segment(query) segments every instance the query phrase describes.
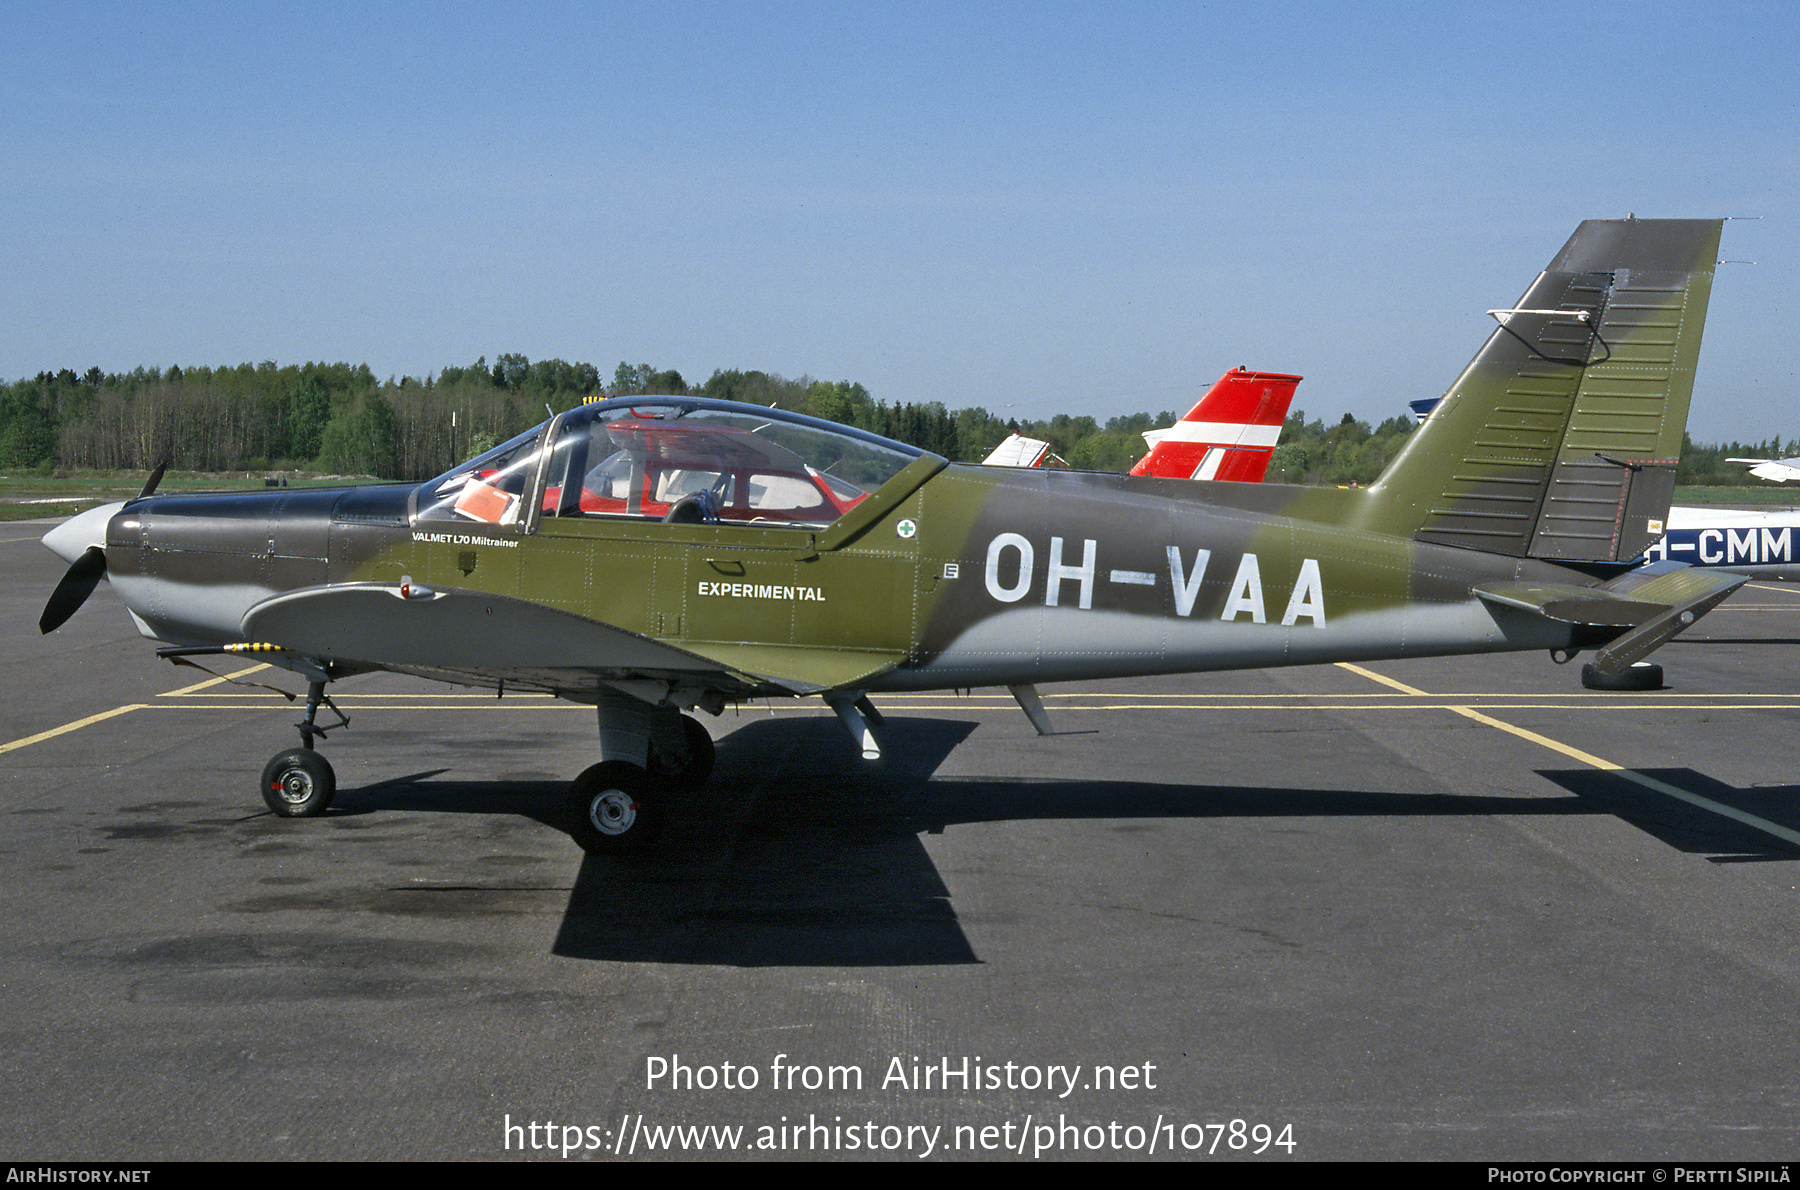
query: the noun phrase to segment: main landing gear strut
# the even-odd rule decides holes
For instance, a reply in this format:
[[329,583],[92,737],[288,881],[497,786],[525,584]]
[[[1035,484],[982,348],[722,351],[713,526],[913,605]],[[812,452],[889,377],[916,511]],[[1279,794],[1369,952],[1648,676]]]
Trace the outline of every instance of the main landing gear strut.
[[638,852],[651,843],[662,820],[668,797],[703,784],[712,771],[715,753],[711,737],[698,721],[673,706],[655,705],[618,692],[602,692],[596,707],[602,760],[581,773],[570,785],[566,803],[568,831],[585,852],[598,855]]
[[[327,730],[348,726],[349,720],[324,692],[325,681],[312,679],[309,683],[305,717],[297,726],[301,736],[301,747],[284,751],[272,758],[264,768],[261,779],[261,795],[272,812],[281,817],[308,817],[320,815],[329,807],[335,793],[335,773],[328,761],[313,748],[314,737],[325,739]],[[322,703],[340,720],[324,729],[317,724],[317,712]]]

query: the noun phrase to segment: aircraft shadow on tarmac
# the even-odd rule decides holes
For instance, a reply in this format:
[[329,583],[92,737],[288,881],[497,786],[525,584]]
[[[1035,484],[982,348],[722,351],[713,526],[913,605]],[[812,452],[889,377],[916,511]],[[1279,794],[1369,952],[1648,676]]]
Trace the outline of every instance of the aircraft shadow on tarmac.
[[702,804],[672,815],[667,828],[681,844],[655,856],[631,860],[589,857],[583,863],[554,951],[569,958],[750,966],[882,966],[979,963],[921,837],[957,825],[991,821],[1527,815],[1552,816],[1621,813],[1582,787],[1568,797],[1424,795],[1353,789],[1249,788],[1110,780],[932,779],[943,759],[975,729],[974,723],[891,717],[883,735],[886,760],[865,766],[848,747],[836,722],[822,718],[756,721],[720,741],[718,770]]
[[[1570,791],[1593,812],[1613,815],[1683,853],[1706,855],[1714,864],[1800,860],[1800,848],[1747,824],[1640,787],[1594,769],[1573,770],[1539,770],[1540,775]],[[1773,786],[1739,789],[1688,768],[1635,770],[1643,775],[1792,830],[1800,829],[1800,786]]]
[[[942,761],[978,727],[973,722],[891,717],[883,733],[884,761],[868,765],[855,755],[834,718],[783,718],[749,722],[721,740],[713,780],[671,807],[661,849],[643,856],[584,858],[553,949],[564,957],[610,961],[749,966],[877,966],[979,963],[921,837],[957,825],[996,821],[1451,816],[1614,815],[1686,852],[1710,854],[1717,862],[1797,858],[1795,850],[1747,826],[1642,790],[1595,770],[1541,771],[1569,792],[1569,797],[1411,794],[1369,790],[1182,785],[1116,780],[933,778]],[[423,773],[342,793],[333,813],[360,814],[389,808],[448,813],[511,813],[560,827],[562,782],[443,782]],[[1674,785],[1779,821],[1793,789],[1735,790],[1685,769],[1652,774]]]

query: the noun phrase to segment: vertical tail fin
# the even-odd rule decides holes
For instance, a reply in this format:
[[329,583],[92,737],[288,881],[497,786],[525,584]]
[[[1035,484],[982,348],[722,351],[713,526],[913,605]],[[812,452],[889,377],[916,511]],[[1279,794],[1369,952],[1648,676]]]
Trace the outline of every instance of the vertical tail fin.
[[1501,324],[1369,493],[1361,524],[1370,529],[1497,553],[1557,560],[1622,561],[1635,557],[1661,533],[1672,493],[1719,242],[1722,220],[1586,220],[1512,308],[1490,312]]
[[1166,429],[1144,432],[1151,450],[1132,468],[1130,475],[1171,478],[1260,482],[1267,469],[1300,376],[1248,371],[1240,367],[1226,373],[1178,423]]
[[1049,452],[1049,442],[1011,433],[982,461],[985,466],[1037,467],[1046,465],[1063,466],[1061,458]]

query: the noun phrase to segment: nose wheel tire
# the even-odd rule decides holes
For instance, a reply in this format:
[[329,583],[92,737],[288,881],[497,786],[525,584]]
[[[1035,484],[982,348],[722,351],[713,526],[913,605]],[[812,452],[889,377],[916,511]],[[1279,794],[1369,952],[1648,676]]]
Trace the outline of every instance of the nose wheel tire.
[[606,761],[588,768],[571,783],[566,807],[568,832],[586,853],[598,855],[625,854],[644,850],[651,842],[661,819],[662,802],[650,774],[638,766],[622,761]]
[[335,795],[335,773],[328,761],[316,751],[301,748],[284,751],[272,758],[262,771],[261,794],[269,809],[278,816],[291,818],[316,816],[325,812]]

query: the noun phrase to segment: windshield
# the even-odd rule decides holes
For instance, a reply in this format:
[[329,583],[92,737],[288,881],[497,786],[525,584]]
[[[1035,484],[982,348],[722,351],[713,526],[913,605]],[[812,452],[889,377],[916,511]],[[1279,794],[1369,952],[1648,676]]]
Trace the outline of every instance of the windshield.
[[423,485],[417,493],[419,518],[472,521],[501,525],[518,524],[524,512],[524,495],[531,480],[543,426],[536,427]]
[[[560,419],[545,468],[539,507],[542,516],[658,520],[680,523],[748,523],[816,528],[836,520],[924,452],[855,430],[775,410],[676,398],[612,400],[581,407]],[[418,503],[420,516],[511,524],[520,519],[540,454],[542,426],[423,486]]]

